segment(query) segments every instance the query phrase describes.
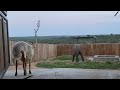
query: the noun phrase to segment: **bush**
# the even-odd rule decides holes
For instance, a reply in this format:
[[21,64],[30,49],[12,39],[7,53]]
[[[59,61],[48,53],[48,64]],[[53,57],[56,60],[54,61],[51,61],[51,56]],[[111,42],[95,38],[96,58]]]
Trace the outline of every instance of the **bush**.
[[108,64],[112,64],[112,62],[111,61],[107,61],[104,63]]

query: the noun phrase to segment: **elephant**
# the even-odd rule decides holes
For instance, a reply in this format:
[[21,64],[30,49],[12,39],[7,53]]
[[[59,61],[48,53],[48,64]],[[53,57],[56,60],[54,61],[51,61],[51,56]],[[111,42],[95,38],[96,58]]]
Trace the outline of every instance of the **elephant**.
[[75,44],[74,46],[73,44],[72,55],[73,57],[72,62],[74,62],[74,58],[76,57],[76,62],[79,62],[78,57],[80,55],[82,59],[83,63],[84,61],[84,59],[81,51],[80,46],[79,44]]

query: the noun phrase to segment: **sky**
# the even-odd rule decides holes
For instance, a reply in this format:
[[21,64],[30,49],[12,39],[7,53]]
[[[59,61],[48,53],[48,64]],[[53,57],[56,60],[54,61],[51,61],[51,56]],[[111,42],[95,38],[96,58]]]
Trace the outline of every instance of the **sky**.
[[115,18],[114,16],[117,11],[8,11],[8,16],[7,16],[9,23],[9,36],[11,37],[15,37],[15,36],[19,37],[30,36],[34,36],[34,29],[36,29],[38,20],[40,20],[40,26],[39,30],[37,34],[39,36],[53,36],[68,35],[66,36],[73,35],[91,35],[108,34],[120,34],[120,12]]

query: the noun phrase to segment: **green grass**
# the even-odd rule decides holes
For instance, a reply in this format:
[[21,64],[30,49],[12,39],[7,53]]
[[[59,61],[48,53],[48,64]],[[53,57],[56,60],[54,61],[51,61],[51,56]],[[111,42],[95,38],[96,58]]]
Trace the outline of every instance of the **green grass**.
[[71,58],[73,57],[69,55],[64,55],[66,56],[60,56],[56,58],[49,60],[51,61],[41,62],[36,65],[37,67],[52,68],[77,68],[92,69],[120,69],[120,62],[109,62],[111,61],[103,62],[95,62],[91,61],[87,62],[83,62],[81,61],[77,63],[71,61],[73,60]]

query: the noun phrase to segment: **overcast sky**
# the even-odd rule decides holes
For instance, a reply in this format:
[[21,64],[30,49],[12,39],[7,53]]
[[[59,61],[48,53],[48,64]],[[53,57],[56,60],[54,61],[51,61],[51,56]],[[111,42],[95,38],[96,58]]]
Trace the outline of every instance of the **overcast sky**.
[[40,36],[44,36],[69,35],[85,35],[106,34],[112,34],[110,33],[116,34],[120,34],[120,12],[115,18],[114,15],[117,11],[8,11],[9,29],[9,35],[10,37],[17,36],[34,36],[34,29],[38,28],[36,26],[36,25],[39,19],[40,21],[40,28],[37,35]]

